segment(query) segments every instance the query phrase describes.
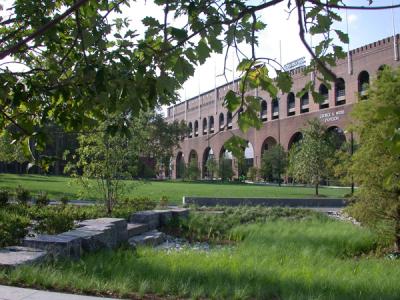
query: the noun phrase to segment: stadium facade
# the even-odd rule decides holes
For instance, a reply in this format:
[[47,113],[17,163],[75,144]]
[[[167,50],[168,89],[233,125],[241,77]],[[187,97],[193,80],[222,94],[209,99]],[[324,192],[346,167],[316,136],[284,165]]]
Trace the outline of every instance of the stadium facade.
[[[351,140],[352,136],[345,130],[350,120],[350,113],[354,104],[366,95],[366,87],[377,75],[384,66],[398,67],[400,65],[398,47],[400,36],[396,35],[363,46],[350,51],[347,58],[336,62],[336,66],[332,68],[338,79],[329,89],[317,79],[319,74],[310,74],[304,75],[302,67],[292,70],[293,85],[290,94],[279,94],[279,101],[272,99],[267,92],[259,90],[249,91],[262,98],[260,102],[261,108],[260,117],[263,123],[261,130],[251,129],[245,134],[238,129],[237,120],[237,115],[233,118],[223,105],[224,97],[229,89],[238,90],[238,81],[223,85],[168,108],[166,120],[170,122],[177,120],[184,120],[191,130],[189,134],[183,138],[180,144],[180,148],[176,149],[171,165],[171,172],[172,178],[178,178],[182,176],[177,166],[183,163],[187,164],[193,160],[197,161],[202,178],[207,178],[206,161],[213,156],[217,162],[222,157],[231,157],[224,148],[224,142],[234,134],[241,136],[249,141],[246,156],[248,162],[256,167],[260,167],[263,152],[273,145],[279,143],[287,150],[302,137],[300,131],[305,125],[309,119],[316,118],[327,125],[330,130],[334,130],[344,139]],[[310,94],[306,93],[301,99],[295,96],[310,79],[315,81],[315,87],[326,100],[320,104],[314,102]]]

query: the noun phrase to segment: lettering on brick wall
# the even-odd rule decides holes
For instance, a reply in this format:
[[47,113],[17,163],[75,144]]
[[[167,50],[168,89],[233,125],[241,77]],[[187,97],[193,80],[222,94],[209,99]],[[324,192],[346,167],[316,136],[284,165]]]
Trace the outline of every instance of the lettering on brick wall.
[[329,122],[338,121],[342,115],[343,116],[345,114],[344,110],[339,110],[341,111],[332,112],[322,113],[319,118],[321,122],[327,123]]

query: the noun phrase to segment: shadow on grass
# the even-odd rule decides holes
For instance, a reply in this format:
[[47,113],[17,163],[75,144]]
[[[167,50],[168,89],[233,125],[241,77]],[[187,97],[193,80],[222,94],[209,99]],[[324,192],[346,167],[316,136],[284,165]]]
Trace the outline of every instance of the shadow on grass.
[[[80,290],[91,293],[102,290],[102,285],[109,291],[118,293],[122,297],[138,292],[141,284],[145,282],[147,286],[146,292],[181,297],[193,296],[196,291],[201,290],[201,297],[225,298],[256,299],[398,299],[399,287],[393,286],[389,291],[384,291],[379,287],[379,283],[366,283],[359,279],[350,283],[344,282],[339,278],[334,276],[327,278],[315,278],[307,272],[296,278],[291,274],[280,275],[279,270],[254,268],[246,265],[231,267],[228,260],[225,265],[218,262],[214,265],[203,266],[204,258],[189,265],[181,264],[178,260],[174,263],[158,259],[153,262],[152,257],[135,257],[130,250],[120,250],[116,252],[105,251],[98,253],[93,256],[87,256],[80,263],[61,263],[38,272],[35,282],[47,288],[51,286],[46,282],[47,270],[64,275],[57,283],[57,287],[65,287],[71,290]],[[77,288],[74,284],[77,279],[81,282],[90,281],[95,286],[83,285]],[[64,274],[67,269],[69,274]]]
[[19,181],[24,182],[22,181],[37,182],[47,182],[60,183],[64,183],[69,179],[68,177],[60,178],[58,176],[56,180],[55,177],[48,176],[50,177],[45,176],[31,175],[16,175],[19,177],[10,177],[5,174],[1,174],[0,177],[0,182],[14,182]]

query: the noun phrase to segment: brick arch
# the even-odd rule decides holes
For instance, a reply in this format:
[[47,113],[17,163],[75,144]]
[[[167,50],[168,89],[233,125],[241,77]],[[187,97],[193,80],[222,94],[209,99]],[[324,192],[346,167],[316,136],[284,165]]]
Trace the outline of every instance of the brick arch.
[[303,137],[302,133],[298,131],[294,133],[289,140],[287,148],[289,151],[294,144],[299,142]]
[[261,149],[261,155],[263,155],[264,151],[268,151],[271,147],[277,144],[277,140],[273,137],[271,136],[267,136],[269,137],[265,138],[262,144]]
[[185,165],[184,156],[183,152],[181,151],[179,151],[176,156],[175,159],[175,176],[177,179],[182,178],[183,178]]
[[206,164],[209,158],[211,158],[211,156],[213,156],[215,160],[215,153],[212,148],[212,147],[209,146],[205,148],[202,153],[202,166],[201,164],[202,177],[205,178],[210,176],[209,172],[208,172]]

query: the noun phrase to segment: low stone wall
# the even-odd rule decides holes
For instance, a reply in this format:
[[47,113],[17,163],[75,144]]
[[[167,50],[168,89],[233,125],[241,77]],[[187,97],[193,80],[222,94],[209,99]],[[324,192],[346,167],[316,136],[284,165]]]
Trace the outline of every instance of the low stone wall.
[[270,207],[343,207],[347,205],[344,199],[336,198],[227,198],[205,197],[189,197],[183,196],[183,204],[191,204],[201,206],[256,206],[258,205]]
[[58,259],[63,258],[79,259],[83,252],[91,252],[102,249],[114,249],[123,243],[127,243],[134,247],[141,244],[156,244],[162,242],[164,235],[155,229],[166,224],[173,218],[186,218],[189,213],[189,209],[179,208],[172,208],[163,210],[142,211],[133,213],[129,219],[129,224],[126,219],[114,218],[101,218],[81,221],[75,229],[55,235],[40,235],[33,237],[26,237],[23,241],[23,247],[8,247],[0,250],[0,267],[12,267],[44,260],[46,258]]

